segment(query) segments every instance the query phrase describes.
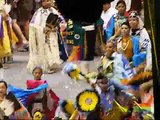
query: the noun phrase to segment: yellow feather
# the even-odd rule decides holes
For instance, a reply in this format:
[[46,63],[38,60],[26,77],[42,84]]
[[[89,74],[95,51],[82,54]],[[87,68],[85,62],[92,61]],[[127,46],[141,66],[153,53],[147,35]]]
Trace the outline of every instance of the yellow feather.
[[72,102],[71,101],[67,101],[67,104],[65,105],[65,109],[67,112],[67,114],[68,112],[71,116],[75,110],[75,108]]
[[80,77],[80,69],[78,67],[77,69],[71,72],[70,73],[70,77],[73,79],[79,80],[80,79],[79,75]]

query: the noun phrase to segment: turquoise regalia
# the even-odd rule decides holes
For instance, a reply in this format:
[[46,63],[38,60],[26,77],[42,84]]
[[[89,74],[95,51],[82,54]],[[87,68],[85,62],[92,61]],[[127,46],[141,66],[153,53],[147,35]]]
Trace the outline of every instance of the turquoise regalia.
[[[146,57],[146,51],[142,51],[141,53],[140,49],[139,45],[140,47],[139,39],[136,37],[131,36],[132,43],[133,47],[133,52],[132,61],[134,66],[136,67],[145,61]],[[121,39],[121,36],[118,40],[119,43]]]

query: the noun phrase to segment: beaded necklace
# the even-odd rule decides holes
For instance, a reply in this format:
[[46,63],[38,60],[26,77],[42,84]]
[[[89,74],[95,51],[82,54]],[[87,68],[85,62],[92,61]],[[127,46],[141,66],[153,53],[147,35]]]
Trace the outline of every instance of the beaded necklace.
[[126,39],[127,41],[128,42],[123,42],[123,40],[121,41],[120,46],[123,51],[124,51],[128,48],[130,41],[130,37]]

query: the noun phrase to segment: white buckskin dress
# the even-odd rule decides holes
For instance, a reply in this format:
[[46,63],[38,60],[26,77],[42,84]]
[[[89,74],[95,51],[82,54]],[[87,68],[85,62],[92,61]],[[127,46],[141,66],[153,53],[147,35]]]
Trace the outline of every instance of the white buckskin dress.
[[58,14],[57,10],[53,8],[44,9],[43,7],[42,7],[38,9],[33,16],[29,27],[29,52],[30,50],[29,56],[29,60],[27,66],[27,70],[31,73],[36,66],[38,66],[42,67],[44,73],[53,73],[59,68],[62,61],[60,58],[59,48],[58,43],[58,37],[56,28],[50,32],[49,37],[46,41],[46,36],[44,32],[44,29],[46,25],[46,22],[47,18],[52,11],[54,14]]

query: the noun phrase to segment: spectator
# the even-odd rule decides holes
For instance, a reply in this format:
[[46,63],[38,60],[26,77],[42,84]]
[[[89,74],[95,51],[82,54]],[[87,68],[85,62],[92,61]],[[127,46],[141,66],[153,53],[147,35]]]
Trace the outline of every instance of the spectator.
[[[12,8],[9,14],[12,19],[12,23],[13,29],[17,35],[20,41],[19,44],[18,48],[19,47],[18,51],[22,52],[24,51],[28,51],[25,48],[29,49],[28,48],[28,41],[26,40],[29,40],[29,23],[31,16],[31,12],[33,9],[33,0],[7,0],[7,3],[10,3],[12,6]],[[24,29],[24,35],[23,32],[19,24],[19,22],[22,22]]]
[[[134,0],[122,0],[126,3],[127,7],[126,5],[126,11],[129,11],[131,7],[132,1]],[[111,2],[111,7],[116,8],[116,4],[121,0],[113,0],[115,1]]]
[[120,36],[120,27],[122,23],[127,21],[128,13],[126,11],[126,3],[122,0],[118,1],[118,2],[116,6],[117,11],[118,9],[118,13],[112,16],[109,22],[105,31],[105,37],[106,41],[110,39],[114,39]]
[[103,10],[101,14],[101,17],[104,22],[103,27],[104,31],[105,30],[109,21],[112,16],[118,12],[115,8],[111,7],[111,2],[114,0],[106,0],[103,5]]
[[130,27],[128,22],[126,22],[122,24],[121,27],[121,35],[123,35],[119,38],[118,39],[116,42],[118,42],[115,44],[117,44],[116,48],[118,52],[124,54],[126,58],[127,58],[129,62],[132,62],[134,67],[136,67],[141,64],[141,63],[145,61],[146,57],[146,53],[140,51],[140,46],[138,38],[134,37],[130,35]]
[[121,80],[125,78],[132,78],[135,73],[134,72],[134,71],[129,64],[129,62],[123,54],[118,54],[115,50],[115,46],[113,42],[112,41],[108,41],[106,47],[106,51],[105,55],[102,59],[102,60],[101,64],[99,68],[102,67],[103,74],[107,76],[110,80],[111,79],[116,82],[120,84],[121,84]]
[[9,120],[10,119],[21,119],[26,120],[31,119],[30,115],[26,108],[20,103],[14,95],[14,94],[10,92],[8,94],[7,91],[7,83],[4,81],[0,81],[0,107],[1,111],[0,115],[1,119]]

